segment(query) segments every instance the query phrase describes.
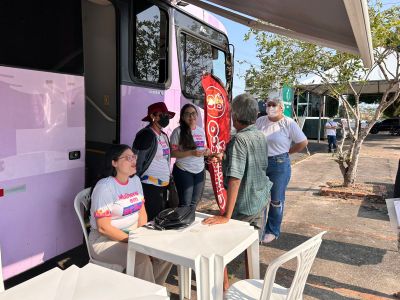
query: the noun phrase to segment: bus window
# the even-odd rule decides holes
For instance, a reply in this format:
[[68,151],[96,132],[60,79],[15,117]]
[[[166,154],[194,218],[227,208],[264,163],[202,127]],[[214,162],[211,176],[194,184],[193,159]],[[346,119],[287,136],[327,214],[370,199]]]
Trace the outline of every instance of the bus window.
[[168,36],[168,13],[155,5],[146,1],[134,1],[135,26],[134,49],[134,68],[133,73],[135,78],[142,81],[146,81],[152,83],[164,83],[167,81],[168,67],[167,56]]
[[201,83],[201,77],[204,71],[213,74],[219,78],[225,86],[226,85],[225,58],[225,53],[205,41],[192,36],[183,32],[180,35],[179,53],[180,57],[180,69],[182,80],[182,91],[186,97],[191,98],[195,104],[203,108],[204,94]]

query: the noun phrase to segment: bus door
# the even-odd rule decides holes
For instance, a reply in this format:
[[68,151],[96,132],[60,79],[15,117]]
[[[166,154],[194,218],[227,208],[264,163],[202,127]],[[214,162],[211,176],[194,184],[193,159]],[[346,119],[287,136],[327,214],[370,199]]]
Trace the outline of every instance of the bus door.
[[183,103],[191,102],[201,108],[204,108],[204,93],[201,82],[201,76],[205,73],[210,73],[218,77],[226,88],[229,95],[231,94],[232,78],[231,58],[229,50],[229,44],[227,36],[222,32],[223,28],[221,23],[217,28],[194,18],[180,11],[176,10],[174,14],[175,26],[177,41],[177,50],[179,66],[179,71]]
[[2,251],[3,273],[6,279],[24,271],[77,246],[82,243],[82,232],[73,207],[73,201],[76,194],[84,188],[84,150],[85,144],[83,59],[82,54],[81,5],[80,0],[53,1],[49,0],[23,2],[10,0],[0,1],[0,34],[2,42],[0,49],[0,228],[0,246]]
[[119,99],[118,82],[117,53],[116,10],[114,6],[111,2],[104,0],[100,1],[82,0],[82,16],[83,38],[85,81],[85,89],[86,111],[85,115],[86,135],[86,186],[93,186],[98,178],[102,175],[102,171],[104,163],[104,155],[108,148],[113,144],[119,143]]

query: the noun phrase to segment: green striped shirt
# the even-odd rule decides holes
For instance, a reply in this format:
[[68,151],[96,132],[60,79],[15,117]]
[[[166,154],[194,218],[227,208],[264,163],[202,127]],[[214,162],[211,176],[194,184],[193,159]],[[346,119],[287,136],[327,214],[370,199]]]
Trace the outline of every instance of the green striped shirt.
[[241,180],[238,194],[233,214],[233,217],[238,213],[250,216],[258,213],[266,206],[272,184],[266,174],[268,163],[267,143],[264,134],[257,129],[255,125],[251,125],[238,132],[227,145],[226,154],[223,161],[224,184],[227,189],[229,177],[233,177]]

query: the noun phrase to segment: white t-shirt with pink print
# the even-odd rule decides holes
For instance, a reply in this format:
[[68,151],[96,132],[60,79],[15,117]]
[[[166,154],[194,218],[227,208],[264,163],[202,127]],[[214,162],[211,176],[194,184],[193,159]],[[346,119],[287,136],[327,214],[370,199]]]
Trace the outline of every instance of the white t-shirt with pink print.
[[97,230],[96,218],[111,217],[111,225],[119,229],[124,230],[133,229],[138,226],[139,212],[144,204],[144,199],[142,187],[140,180],[137,176],[128,179],[128,182],[124,183],[119,182],[115,177],[110,176],[102,179],[97,183],[93,191],[91,199],[90,220],[90,227]]
[[[194,174],[197,174],[204,170],[204,157],[189,156],[182,158],[176,158],[176,166],[182,170],[187,171]],[[195,150],[204,150],[207,146],[205,132],[203,128],[196,126],[192,131],[192,135],[197,148]],[[181,128],[179,126],[172,131],[171,138],[171,150],[178,150],[183,151],[182,147],[179,144]]]

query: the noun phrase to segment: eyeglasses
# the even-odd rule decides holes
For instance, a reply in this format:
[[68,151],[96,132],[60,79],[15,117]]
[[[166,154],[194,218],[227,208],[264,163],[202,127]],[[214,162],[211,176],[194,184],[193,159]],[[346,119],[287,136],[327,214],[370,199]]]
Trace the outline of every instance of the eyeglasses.
[[127,155],[125,156],[119,157],[118,160],[123,159],[127,160],[129,162],[133,162],[135,159],[136,161],[137,155]]
[[185,112],[184,115],[184,117],[196,117],[197,116],[197,112]]
[[267,107],[275,107],[278,105],[275,103],[267,103]]

